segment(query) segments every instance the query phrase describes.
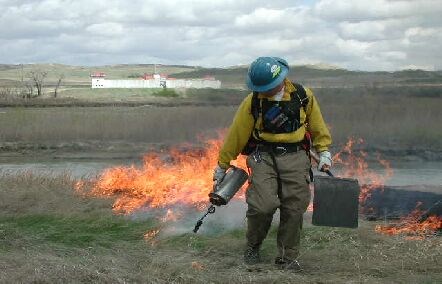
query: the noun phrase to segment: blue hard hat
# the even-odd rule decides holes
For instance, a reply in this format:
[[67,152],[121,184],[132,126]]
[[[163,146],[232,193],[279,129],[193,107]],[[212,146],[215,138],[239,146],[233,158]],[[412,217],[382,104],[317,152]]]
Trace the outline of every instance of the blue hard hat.
[[286,60],[282,59],[278,57],[260,57],[253,61],[249,68],[246,81],[248,88],[253,91],[260,92],[265,92],[270,90],[274,88],[280,84],[284,80],[287,75],[289,70],[289,66]]

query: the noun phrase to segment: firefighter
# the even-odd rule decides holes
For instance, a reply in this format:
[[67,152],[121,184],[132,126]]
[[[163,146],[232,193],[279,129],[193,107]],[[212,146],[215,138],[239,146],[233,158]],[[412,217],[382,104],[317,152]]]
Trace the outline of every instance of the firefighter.
[[237,158],[240,153],[248,155],[247,164],[251,173],[249,186],[246,194],[247,210],[247,245],[244,255],[245,264],[255,264],[260,262],[260,247],[268,232],[276,209],[280,209],[280,220],[277,235],[278,255],[274,261],[281,269],[302,270],[298,261],[303,214],[306,210],[310,201],[309,183],[312,177],[310,160],[305,150],[305,141],[306,133],[311,133],[311,145],[319,155],[318,169],[323,172],[332,166],[332,159],[328,148],[331,143],[331,136],[324,122],[318,103],[311,90],[307,89],[288,80],[289,65],[285,60],[277,57],[258,57],[249,67],[247,77],[247,86],[252,91],[239,106],[219,154],[218,164],[214,171],[213,178],[215,183],[220,183],[224,177],[231,161]]

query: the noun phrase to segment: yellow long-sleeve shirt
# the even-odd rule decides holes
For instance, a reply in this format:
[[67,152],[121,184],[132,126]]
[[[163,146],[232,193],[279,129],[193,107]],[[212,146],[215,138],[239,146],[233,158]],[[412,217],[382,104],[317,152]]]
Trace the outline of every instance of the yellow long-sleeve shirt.
[[[303,107],[300,110],[300,121],[302,125],[296,132],[276,134],[260,132],[260,139],[270,142],[291,143],[301,142],[304,138],[307,129],[312,135],[313,146],[317,152],[321,152],[327,150],[332,141],[329,131],[324,122],[318,103],[310,89],[306,88],[306,93],[309,100],[305,112]],[[261,130],[262,126],[261,118],[257,118],[256,125],[251,110],[251,105],[253,93],[251,93],[241,103],[235,115],[219,154],[218,164],[223,168],[228,168],[231,161],[236,159],[246,144],[254,128]],[[297,89],[289,80],[285,79],[285,91],[281,101],[290,101],[290,94]],[[264,98],[260,93],[257,98]]]

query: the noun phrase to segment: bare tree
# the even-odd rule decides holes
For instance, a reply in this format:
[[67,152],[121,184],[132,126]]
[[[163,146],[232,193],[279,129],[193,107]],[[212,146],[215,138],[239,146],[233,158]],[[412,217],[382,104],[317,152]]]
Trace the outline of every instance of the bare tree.
[[61,83],[64,78],[64,74],[60,74],[59,78],[58,79],[57,83],[54,90],[54,98],[58,98],[57,97],[58,90],[61,85]]
[[44,82],[45,77],[47,76],[48,72],[40,70],[33,70],[29,72],[29,76],[34,85],[37,90],[37,97],[41,96],[42,94],[42,90]]
[[4,87],[0,88],[0,99],[9,99],[11,96],[12,92],[11,88],[7,87]]
[[25,87],[25,91],[23,93],[22,97],[28,99],[32,98],[33,96],[34,88],[32,87],[34,87],[32,83],[31,82],[27,82],[24,87]]

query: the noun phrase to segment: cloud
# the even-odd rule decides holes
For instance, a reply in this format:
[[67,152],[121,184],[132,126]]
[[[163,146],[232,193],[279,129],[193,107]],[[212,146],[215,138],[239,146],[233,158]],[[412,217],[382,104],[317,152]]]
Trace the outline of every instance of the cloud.
[[339,22],[344,21],[355,21],[353,22],[372,20],[380,20],[398,18],[404,18],[416,15],[420,16],[429,15],[435,16],[435,15],[439,14],[442,8],[439,0],[374,0],[366,1],[360,0],[348,1],[322,0],[317,3],[313,9],[315,14],[326,20]]
[[35,1],[27,0],[0,0],[0,63],[22,63],[51,62],[80,65],[90,65],[128,63],[153,63],[198,65],[211,67],[249,64],[256,56],[273,55],[285,58],[292,64],[328,63],[350,69],[365,70],[394,70],[413,67],[421,67],[427,69],[442,69],[441,49],[442,7],[439,0],[363,0],[345,1],[331,0],[303,1],[277,0],[273,1],[253,0],[174,0],[164,1],[142,0],[125,1],[121,0],[74,1],[52,0]]

